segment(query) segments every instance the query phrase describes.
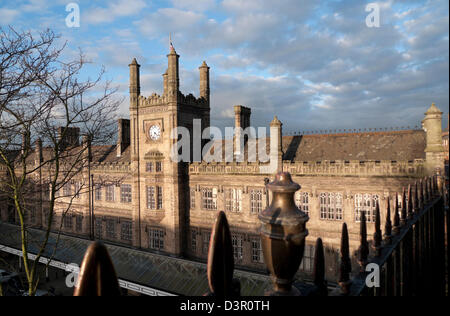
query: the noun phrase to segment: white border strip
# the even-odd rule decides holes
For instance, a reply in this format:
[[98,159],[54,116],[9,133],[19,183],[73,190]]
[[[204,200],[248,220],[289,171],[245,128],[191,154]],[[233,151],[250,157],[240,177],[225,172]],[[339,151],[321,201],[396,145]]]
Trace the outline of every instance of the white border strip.
[[[128,290],[130,290],[149,296],[176,296],[176,295],[141,285],[127,281],[119,279],[119,286]],[[22,251],[6,246],[0,244],[0,250],[17,256],[22,257]],[[71,267],[70,265],[54,260],[50,260],[49,266],[55,267],[65,271],[67,267]],[[45,264],[49,264],[49,259],[45,258],[46,257],[41,257],[39,261],[40,263]],[[28,254],[28,259],[35,260],[37,256],[33,254]]]

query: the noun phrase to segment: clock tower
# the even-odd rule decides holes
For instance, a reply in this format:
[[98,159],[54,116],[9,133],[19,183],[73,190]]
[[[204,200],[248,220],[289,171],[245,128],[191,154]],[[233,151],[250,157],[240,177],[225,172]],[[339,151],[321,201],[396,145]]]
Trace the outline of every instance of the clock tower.
[[177,127],[186,127],[193,134],[193,119],[200,119],[202,123],[202,129],[209,127],[210,118],[209,91],[209,68],[204,61],[200,69],[200,98],[195,98],[192,94],[185,96],[179,90],[179,56],[171,45],[168,57],[168,69],[162,76],[164,89],[162,96],[154,93],[150,96],[146,97],[140,95],[140,66],[134,58],[130,66],[130,95],[131,153],[133,180],[133,218],[134,246],[152,251],[179,256],[183,255],[186,242],[185,238],[189,223],[189,206],[187,205],[189,190],[188,170],[189,162],[176,162],[171,160],[171,152],[177,141],[171,137],[173,130]]

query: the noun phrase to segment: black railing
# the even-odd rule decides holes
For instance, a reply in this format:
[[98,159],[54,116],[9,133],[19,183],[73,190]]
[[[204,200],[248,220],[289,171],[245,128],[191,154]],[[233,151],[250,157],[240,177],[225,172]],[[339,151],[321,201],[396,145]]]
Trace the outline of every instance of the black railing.
[[[449,224],[448,191],[443,183],[438,183],[438,177],[425,178],[404,190],[399,204],[397,193],[392,206],[388,197],[384,230],[382,233],[380,207],[376,205],[374,234],[370,245],[367,236],[367,225],[365,213],[361,211],[360,234],[361,241],[357,256],[360,269],[356,276],[351,276],[352,269],[347,224],[343,224],[340,249],[341,257],[340,261],[338,286],[330,291],[325,276],[326,265],[322,240],[317,240],[315,250],[313,276],[314,284],[293,283],[293,279],[303,256],[305,241],[307,216],[294,205],[294,193],[301,187],[291,181],[290,173],[279,173],[274,182],[268,184],[268,189],[274,193],[272,203],[260,216],[262,224],[262,245],[265,261],[271,274],[274,285],[273,289],[268,289],[267,295],[338,296],[410,296],[433,295],[443,296],[448,294]],[[208,296],[231,297],[240,295],[240,287],[239,280],[233,278],[234,266],[230,228],[224,212],[219,212],[212,233],[209,250],[207,275],[210,289]],[[105,247],[101,244],[95,242],[88,250],[82,264],[78,286],[74,295],[119,295],[120,291],[113,265]],[[369,257],[371,246],[373,257]]]

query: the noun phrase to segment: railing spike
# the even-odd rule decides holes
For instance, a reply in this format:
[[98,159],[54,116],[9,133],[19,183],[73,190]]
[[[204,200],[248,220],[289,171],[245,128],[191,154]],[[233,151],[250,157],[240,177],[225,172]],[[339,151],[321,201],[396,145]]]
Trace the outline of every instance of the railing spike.
[[434,181],[434,175],[430,177],[430,193],[431,197],[434,197],[435,196]]
[[420,210],[423,209],[425,203],[424,202],[424,194],[423,189],[424,191],[423,184],[423,180],[421,179],[419,183],[419,208]]
[[85,254],[81,267],[77,286],[74,292],[74,296],[120,296],[121,294],[117,276],[112,262],[107,249],[101,242],[95,242],[89,246]]
[[437,196],[439,195],[438,184],[438,177],[439,176],[435,175],[433,177],[433,187],[434,195]]
[[393,229],[394,235],[398,235],[400,231],[400,224],[399,205],[398,194],[397,191],[395,196],[394,215],[394,227]]
[[358,263],[359,261],[361,271],[365,271],[365,266],[366,268],[369,252],[369,247],[367,239],[367,228],[365,212],[361,210],[360,227],[360,243],[359,252]]
[[391,244],[392,238],[392,224],[391,217],[390,202],[390,198],[388,195],[387,200],[387,210],[386,214],[385,231],[384,238],[385,236],[385,242],[387,245]]
[[407,213],[406,196],[406,192],[404,187],[403,186],[402,196],[402,200],[401,217],[401,226],[405,226],[407,222]]
[[426,177],[425,182],[425,190],[426,202],[427,204],[430,200],[430,194],[429,179],[430,178]]
[[327,282],[325,278],[325,260],[323,244],[322,239],[318,238],[316,242],[315,248],[314,261],[314,269],[313,273],[314,279],[314,283],[317,289],[317,296],[326,296],[328,292],[327,287]]
[[407,217],[408,219],[412,219],[413,217],[413,208],[412,191],[412,187],[410,183],[408,186],[408,191],[407,208]]
[[377,202],[376,201],[375,218],[375,230],[373,238],[374,238],[374,243],[373,247],[375,251],[375,255],[378,257],[381,255],[382,243],[381,218],[380,213],[379,203]]
[[430,200],[433,199],[434,195],[435,195],[434,191],[433,182],[434,176],[431,176],[429,180],[430,190]]
[[428,183],[429,189],[429,200],[431,201],[433,197],[432,181],[432,177],[429,177]]
[[340,246],[341,259],[339,271],[339,286],[340,284],[342,294],[346,295],[349,294],[351,282],[350,277],[351,270],[351,265],[349,245],[349,239],[347,225],[346,223],[343,223],[341,239],[341,248]]
[[448,199],[449,201],[447,186],[444,184],[442,187],[444,199],[444,204],[447,208],[449,206]]
[[209,285],[212,295],[218,297],[228,297],[236,295],[238,293],[234,293],[233,284],[234,260],[232,243],[230,229],[225,213],[222,211],[218,213],[213,230],[211,234],[211,239],[209,247],[207,270],[207,273]]
[[419,204],[418,186],[418,182],[416,180],[415,183],[414,195],[413,202],[413,210],[416,215],[418,214],[420,209]]

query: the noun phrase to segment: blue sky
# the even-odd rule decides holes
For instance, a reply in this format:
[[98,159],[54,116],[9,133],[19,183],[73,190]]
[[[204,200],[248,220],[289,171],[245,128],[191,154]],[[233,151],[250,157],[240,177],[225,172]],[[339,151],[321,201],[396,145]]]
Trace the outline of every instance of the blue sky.
[[[181,92],[198,95],[198,67],[205,59],[211,68],[211,80],[212,124],[220,127],[233,125],[233,105],[240,104],[252,107],[252,125],[265,126],[275,114],[284,124],[284,129],[288,131],[409,126],[419,125],[427,108],[434,102],[443,111],[446,125],[449,105],[449,9],[447,0],[426,0],[379,1],[381,24],[380,28],[368,28],[364,22],[368,13],[364,9],[370,1],[260,0],[182,0],[160,1],[128,0],[90,1],[0,0],[0,27],[11,25],[18,29],[39,31],[49,27],[62,36],[60,41],[68,41],[66,56],[71,57],[80,48],[94,64],[86,69],[86,74],[94,75],[102,64],[106,67],[108,79],[120,88],[118,93],[127,97],[128,81],[128,64],[135,56],[141,65],[143,95],[162,92],[162,74],[167,67],[168,37],[171,32],[175,48],[180,56]],[[81,11],[81,28],[68,28],[65,23],[66,5],[71,2],[78,3]],[[126,98],[121,108],[121,116],[128,116],[128,102]]]

